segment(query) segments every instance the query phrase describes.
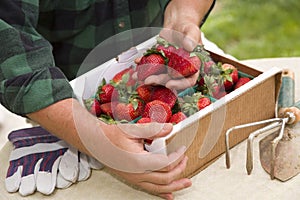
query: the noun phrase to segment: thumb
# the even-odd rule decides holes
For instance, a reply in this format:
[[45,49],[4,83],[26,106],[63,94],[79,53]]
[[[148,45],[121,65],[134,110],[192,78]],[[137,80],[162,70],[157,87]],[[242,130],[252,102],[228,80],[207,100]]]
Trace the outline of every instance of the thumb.
[[173,127],[174,126],[170,123],[166,123],[150,122],[152,123],[138,124],[118,124],[117,127],[124,133],[134,138],[145,138],[152,139],[166,136],[167,135],[172,131]]
[[201,34],[200,28],[196,25],[195,24],[191,24],[187,26],[186,27],[185,32],[184,30],[185,35],[182,42],[183,48],[190,52],[194,50],[197,45],[200,44],[202,45]]

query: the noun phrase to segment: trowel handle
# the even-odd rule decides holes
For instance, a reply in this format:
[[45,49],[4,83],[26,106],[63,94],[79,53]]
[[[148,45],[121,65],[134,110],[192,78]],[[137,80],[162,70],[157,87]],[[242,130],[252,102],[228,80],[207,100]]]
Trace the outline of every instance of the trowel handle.
[[295,88],[294,73],[293,71],[288,69],[284,69],[282,72],[282,77],[281,82],[282,80],[281,87],[279,92],[278,101],[278,116],[281,118],[288,117],[287,113],[290,112],[294,114],[295,118],[296,119],[290,120],[289,119],[289,124],[295,124],[300,121],[300,99],[299,101],[295,103]]
[[300,100],[296,102],[294,106],[295,107],[299,109],[300,111]]
[[281,86],[280,89],[278,99],[278,109],[283,108],[285,108],[293,106],[295,102],[295,88],[294,73],[293,71],[288,69],[284,69],[282,72]]

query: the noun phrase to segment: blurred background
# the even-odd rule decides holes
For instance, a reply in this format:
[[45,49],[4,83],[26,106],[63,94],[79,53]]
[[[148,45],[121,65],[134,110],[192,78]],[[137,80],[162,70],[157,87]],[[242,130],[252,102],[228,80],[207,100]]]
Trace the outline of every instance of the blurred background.
[[202,30],[207,38],[215,43],[227,53],[232,55],[239,60],[261,58],[284,57],[300,57],[300,0],[274,0],[270,1],[264,0],[218,0],[213,10],[202,28]]

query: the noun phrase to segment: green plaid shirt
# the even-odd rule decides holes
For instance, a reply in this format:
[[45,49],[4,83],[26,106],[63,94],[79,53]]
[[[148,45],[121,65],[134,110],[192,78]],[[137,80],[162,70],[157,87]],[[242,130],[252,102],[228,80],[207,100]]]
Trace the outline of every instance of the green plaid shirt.
[[164,0],[130,0],[126,1],[122,0],[0,0],[0,71],[1,82],[0,91],[0,102],[9,110],[20,115],[24,115],[41,109],[61,100],[74,97],[72,89],[68,81],[76,77],[77,72],[80,65],[89,52],[97,45],[109,37],[123,31],[135,28],[149,26],[162,26],[163,11],[168,1]]

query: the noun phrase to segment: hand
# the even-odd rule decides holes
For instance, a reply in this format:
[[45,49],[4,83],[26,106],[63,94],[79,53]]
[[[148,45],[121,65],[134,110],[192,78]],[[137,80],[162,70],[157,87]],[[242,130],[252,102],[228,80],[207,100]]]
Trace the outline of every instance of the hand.
[[191,76],[180,79],[172,79],[168,74],[152,75],[145,79],[144,83],[146,84],[153,85],[163,85],[168,88],[172,90],[180,91],[193,86],[195,85],[197,80],[199,76],[200,71],[199,71]]
[[[190,52],[194,50],[194,49],[198,44],[202,44],[201,37],[201,32],[197,22],[188,17],[184,17],[181,13],[180,9],[177,8],[179,2],[171,1],[168,6],[166,10],[165,15],[164,29],[160,32],[160,36],[169,42],[185,49]],[[199,72],[189,77],[187,77],[180,79],[171,79],[167,74],[156,76],[152,76],[148,77],[145,81],[146,84],[156,84],[165,85],[168,89],[183,90],[196,84],[199,74]]]
[[46,127],[49,132],[58,134],[61,139],[66,141],[71,145],[75,147],[82,152],[93,157],[103,164],[122,171],[138,173],[143,173],[146,171],[152,171],[161,169],[178,159],[183,153],[170,157],[157,153],[152,153],[145,151],[143,143],[144,139],[153,139],[165,136],[170,133],[172,129],[172,125],[168,123],[164,124],[158,123],[153,123],[136,125],[132,124],[126,124],[108,125],[89,113],[77,100],[71,99],[66,99],[30,115],[32,120],[33,119]]
[[[184,90],[185,89],[194,86],[199,76],[200,72],[199,70],[198,72],[194,74],[191,76],[178,79],[173,79],[167,74],[152,75],[147,77],[144,81],[144,84],[151,85],[162,85],[170,89],[175,92],[176,91]],[[136,80],[137,80],[137,73],[135,73],[131,76]],[[137,64],[139,63],[141,58],[137,58],[135,61],[136,65]]]
[[198,44],[202,44],[201,37],[200,24],[204,16],[210,8],[212,1],[204,0],[188,0],[184,1],[178,0],[172,0],[168,5],[165,12],[164,21],[164,28],[159,35],[164,38],[171,43],[174,43],[179,46],[184,48],[188,51],[192,51],[196,46]]
[[[117,169],[115,166],[108,166],[109,170],[124,179],[129,183],[142,189],[150,193],[166,199],[173,199],[172,191],[174,192],[185,188],[191,186],[191,181],[186,178],[179,178],[179,177],[186,167],[187,162],[187,158],[184,154],[185,149],[184,147],[173,153],[167,156],[155,154],[145,151],[143,138],[153,139],[167,135],[172,130],[172,126],[169,124],[150,123],[152,124],[126,125],[127,124],[118,125],[107,125],[107,128],[112,131],[104,131],[112,143],[121,149],[131,153],[143,155],[144,160],[136,156],[135,156],[141,163],[137,164],[144,166],[144,170],[153,168],[151,170],[143,171],[138,170],[136,171],[124,171],[119,165]],[[154,171],[153,170],[158,167],[163,167]],[[138,169],[138,166],[131,166]],[[153,133],[158,133],[154,135]]]
[[[160,32],[160,36],[169,42],[185,49],[188,51],[193,51],[198,44],[202,45],[200,26],[200,23],[212,4],[213,0],[188,0],[184,1],[178,0],[171,0],[166,9],[164,19],[164,29]],[[146,79],[145,84],[157,84],[164,85],[170,89],[181,90],[185,89],[194,85],[196,82],[199,75],[199,71],[198,73],[191,76],[180,79],[173,80],[165,74],[166,75],[153,76]]]
[[149,172],[141,173],[129,173],[120,171],[113,169],[109,169],[115,174],[116,174],[124,179],[129,183],[140,188],[141,189],[147,192],[165,199],[173,199],[173,192],[181,190],[191,186],[192,184],[190,180],[186,178],[178,178],[185,168],[187,163],[187,158],[185,155],[180,161],[180,163],[176,165],[171,165],[167,167],[160,171]]

